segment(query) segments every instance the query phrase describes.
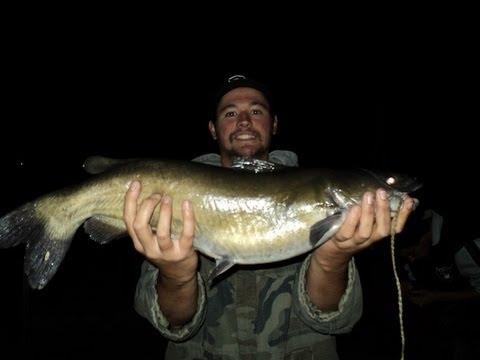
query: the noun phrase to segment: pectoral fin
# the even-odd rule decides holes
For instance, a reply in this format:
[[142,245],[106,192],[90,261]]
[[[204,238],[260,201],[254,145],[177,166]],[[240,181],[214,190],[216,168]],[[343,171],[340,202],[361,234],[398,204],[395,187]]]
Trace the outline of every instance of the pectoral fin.
[[310,241],[312,248],[316,248],[332,237],[338,230],[341,225],[344,221],[347,212],[338,212],[314,224],[310,229]]

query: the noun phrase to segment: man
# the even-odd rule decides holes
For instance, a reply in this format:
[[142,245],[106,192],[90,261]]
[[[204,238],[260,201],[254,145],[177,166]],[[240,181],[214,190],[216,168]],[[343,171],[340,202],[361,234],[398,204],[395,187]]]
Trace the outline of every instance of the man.
[[[135,306],[138,312],[145,317],[170,341],[166,353],[166,358],[211,359],[232,359],[247,358],[266,359],[293,358],[337,359],[334,334],[349,332],[362,314],[362,299],[360,282],[353,260],[353,254],[390,235],[391,223],[389,204],[385,191],[379,189],[376,194],[365,193],[361,206],[355,206],[349,211],[345,223],[333,237],[309,255],[272,265],[243,267],[235,269],[212,287],[205,286],[206,275],[214,265],[211,260],[196,252],[193,247],[195,220],[194,209],[188,199],[182,203],[183,229],[182,234],[171,234],[172,199],[167,195],[153,194],[137,205],[142,184],[133,182],[125,198],[124,219],[136,249],[146,257],[137,289]],[[238,75],[231,78],[218,94],[216,102],[216,120],[209,122],[210,134],[218,142],[219,154],[208,154],[194,160],[229,168],[236,157],[247,157],[273,161],[289,166],[297,166],[296,154],[286,151],[269,152],[272,136],[276,133],[278,123],[271,94],[263,84]],[[407,197],[397,219],[396,232],[401,231],[413,207],[413,199]],[[155,233],[149,224],[153,211],[160,207],[160,216]]]

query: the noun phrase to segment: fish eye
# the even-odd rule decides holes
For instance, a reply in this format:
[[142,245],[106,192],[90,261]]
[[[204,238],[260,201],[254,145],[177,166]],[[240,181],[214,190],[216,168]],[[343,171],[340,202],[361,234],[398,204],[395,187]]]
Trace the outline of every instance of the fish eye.
[[389,185],[394,185],[397,181],[397,179],[395,177],[391,176],[386,179],[386,183]]

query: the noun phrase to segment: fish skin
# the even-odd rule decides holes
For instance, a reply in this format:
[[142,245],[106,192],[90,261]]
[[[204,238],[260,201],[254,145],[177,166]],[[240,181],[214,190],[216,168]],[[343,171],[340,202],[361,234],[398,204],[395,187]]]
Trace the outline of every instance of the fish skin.
[[[248,171],[240,171],[242,167],[224,168],[187,161],[146,159],[133,159],[122,161],[103,161],[105,169],[95,166],[95,174],[85,182],[51,192],[21,206],[0,218],[0,248],[8,248],[25,243],[24,269],[32,288],[41,289],[46,286],[58,269],[77,230],[83,223],[85,231],[93,240],[103,244],[128,235],[123,219],[124,196],[132,181],[139,180],[142,184],[141,200],[153,193],[169,194],[173,199],[172,234],[179,234],[182,228],[181,203],[185,198],[192,202],[196,221],[194,247],[202,253],[216,260],[216,267],[210,275],[211,280],[236,264],[252,264],[269,263],[287,259],[310,251],[329,239],[343,223],[346,213],[352,205],[359,204],[364,193],[381,187],[387,190],[393,214],[400,205],[403,197],[421,186],[414,178],[396,174],[397,184],[391,187],[385,180],[392,176],[364,170],[309,169],[277,167],[268,162],[247,166]],[[153,227],[158,223],[158,208],[152,217],[151,223]]]

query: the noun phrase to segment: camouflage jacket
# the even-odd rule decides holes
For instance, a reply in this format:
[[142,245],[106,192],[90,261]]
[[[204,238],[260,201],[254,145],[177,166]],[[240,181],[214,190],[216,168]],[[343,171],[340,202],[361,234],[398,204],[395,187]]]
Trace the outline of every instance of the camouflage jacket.
[[[190,323],[179,329],[170,330],[168,321],[160,310],[157,300],[156,283],[158,270],[145,260],[142,269],[142,273],[137,285],[135,300],[135,310],[151,322],[169,342],[166,352],[166,359],[325,359],[329,360],[338,359],[334,334],[349,332],[362,315],[362,295],[359,277],[353,259],[349,264],[347,289],[340,301],[338,311],[322,312],[311,303],[305,289],[305,274],[310,261],[310,255],[304,255],[287,261],[261,266],[236,266],[209,287],[204,281],[215,264],[211,259],[199,254],[200,265],[198,275],[199,292],[197,312]],[[278,161],[286,165],[292,165],[288,159],[284,162]],[[296,162],[296,156],[288,153]]]

